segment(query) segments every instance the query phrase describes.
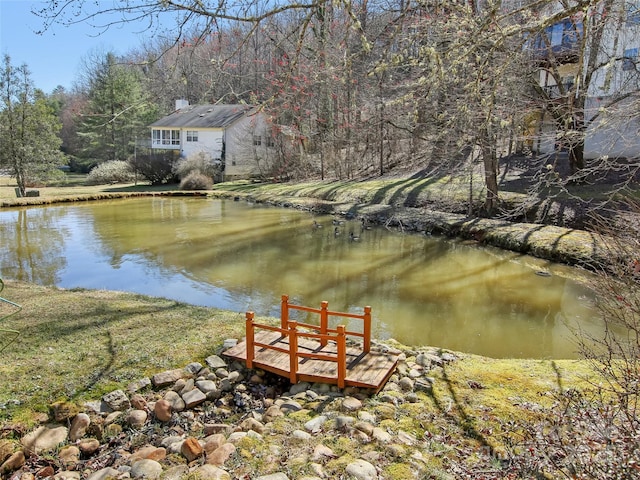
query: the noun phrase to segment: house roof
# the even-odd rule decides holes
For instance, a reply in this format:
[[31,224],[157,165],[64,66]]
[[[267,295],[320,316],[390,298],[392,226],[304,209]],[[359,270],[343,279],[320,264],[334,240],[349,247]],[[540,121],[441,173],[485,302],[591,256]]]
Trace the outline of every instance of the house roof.
[[230,125],[254,108],[252,105],[221,105],[206,104],[202,105],[189,105],[179,109],[155,122],[149,127],[193,128],[224,128]]

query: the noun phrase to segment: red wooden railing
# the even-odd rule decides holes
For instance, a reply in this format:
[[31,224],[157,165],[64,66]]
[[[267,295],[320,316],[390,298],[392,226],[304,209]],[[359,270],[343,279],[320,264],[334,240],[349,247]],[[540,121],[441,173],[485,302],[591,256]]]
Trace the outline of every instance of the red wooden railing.
[[[246,364],[248,368],[252,368],[256,347],[278,351],[289,355],[289,378],[292,383],[296,383],[298,378],[298,363],[300,358],[337,362],[337,383],[340,388],[345,387],[346,369],[346,339],[349,335],[363,338],[363,352],[367,354],[370,350],[371,334],[371,307],[366,306],[362,315],[351,313],[328,311],[328,301],[322,301],[320,309],[289,304],[287,295],[283,295],[281,306],[281,323],[280,327],[254,323],[254,312],[246,312]],[[316,352],[310,353],[298,350],[299,338],[315,339],[324,347],[330,341],[335,342],[337,350],[335,355]],[[256,341],[255,334],[256,329],[260,329],[277,332],[288,340],[288,349],[277,345],[263,343]],[[334,329],[329,327],[329,320],[330,316],[363,319],[363,332],[347,331],[345,325],[339,325]],[[297,310],[320,314],[320,326],[289,320],[289,310]],[[300,327],[307,331],[300,331]]]

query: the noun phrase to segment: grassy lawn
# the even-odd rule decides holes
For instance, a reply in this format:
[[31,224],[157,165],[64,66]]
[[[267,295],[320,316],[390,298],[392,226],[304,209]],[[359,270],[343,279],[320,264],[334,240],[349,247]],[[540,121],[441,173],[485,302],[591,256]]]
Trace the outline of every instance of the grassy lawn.
[[11,418],[29,423],[34,411],[46,412],[50,403],[63,399],[78,401],[99,398],[104,393],[150,374],[204,359],[220,348],[224,339],[242,337],[244,329],[244,316],[239,313],[194,306],[170,300],[120,292],[77,289],[68,290],[44,287],[26,283],[7,281],[0,296],[21,306],[22,310],[8,318],[2,318],[16,311],[12,305],[0,302],[0,375],[2,381],[0,391],[0,424]]
[[[164,191],[177,190],[177,185],[172,185],[152,186],[145,182],[127,184],[105,185],[85,185],[86,174],[65,174],[64,181],[59,183],[43,187],[33,188],[29,188],[26,190],[38,190],[41,198],[45,199],[70,198],[88,196],[104,193],[131,192]],[[17,201],[15,190],[17,186],[15,179],[5,175],[0,175],[0,203]],[[20,199],[26,203],[37,200],[37,197]]]

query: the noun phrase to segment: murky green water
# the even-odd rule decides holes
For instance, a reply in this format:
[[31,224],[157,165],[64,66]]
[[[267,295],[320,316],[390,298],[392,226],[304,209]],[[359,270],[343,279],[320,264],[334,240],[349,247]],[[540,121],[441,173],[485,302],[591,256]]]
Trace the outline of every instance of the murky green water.
[[[289,294],[291,303],[314,306],[327,299],[331,310],[361,312],[364,305],[373,306],[373,335],[377,338],[394,338],[408,345],[432,345],[496,357],[575,358],[575,348],[570,327],[577,325],[590,333],[603,328],[591,305],[591,292],[565,277],[572,269],[512,253],[416,234],[402,234],[379,228],[364,230],[357,220],[338,225],[339,235],[334,235],[333,217],[223,200],[170,198],[120,200],[0,211],[0,275],[6,279],[16,279],[49,285],[131,291],[236,311],[240,322],[246,309],[258,314],[278,316],[281,293]],[[542,268],[554,273],[547,278],[535,273]],[[361,238],[352,242],[350,232]],[[313,227],[314,218],[323,228]]]

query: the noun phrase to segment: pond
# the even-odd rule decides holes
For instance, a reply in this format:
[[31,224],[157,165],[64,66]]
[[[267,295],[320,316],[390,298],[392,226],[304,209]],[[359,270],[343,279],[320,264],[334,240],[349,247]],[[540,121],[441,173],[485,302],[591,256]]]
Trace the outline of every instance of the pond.
[[364,228],[360,221],[344,221],[336,226],[335,216],[312,216],[309,212],[224,200],[201,198],[151,197],[0,210],[0,238],[4,247],[0,255],[1,277],[66,288],[76,287],[128,291],[239,312],[238,321],[244,321],[244,311],[253,310],[257,316],[279,316],[280,295],[288,293],[291,303],[316,307],[326,299],[331,310],[361,313],[365,305],[372,306],[372,335],[378,339],[394,338],[407,345],[429,345],[494,357],[543,358],[576,358],[573,330],[576,326],[589,333],[602,330],[602,323],[593,307],[593,294],[579,282],[571,280],[578,272],[568,267],[525,256],[455,240],[390,231],[382,227]]

